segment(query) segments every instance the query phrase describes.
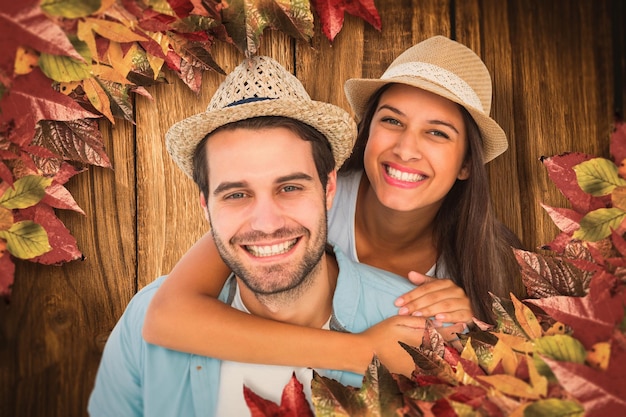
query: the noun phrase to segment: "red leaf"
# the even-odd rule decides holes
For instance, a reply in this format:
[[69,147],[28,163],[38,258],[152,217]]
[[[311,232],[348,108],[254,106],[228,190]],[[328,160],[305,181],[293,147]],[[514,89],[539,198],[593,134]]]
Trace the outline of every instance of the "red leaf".
[[592,156],[580,153],[566,153],[561,155],[550,157],[542,157],[541,160],[547,169],[550,178],[566,198],[570,201],[573,209],[580,213],[584,214],[595,209],[607,207],[610,202],[610,196],[598,197],[594,197],[584,192],[578,184],[576,176],[573,167],[580,163],[595,158]]
[[615,125],[615,130],[611,133],[610,138],[610,152],[616,165],[620,165],[621,161],[626,160],[626,122],[617,122]]
[[616,288],[616,278],[606,272],[592,277],[588,295],[584,297],[557,296],[540,299],[528,299],[527,301],[541,308],[553,318],[572,327],[575,337],[589,349],[595,343],[609,339],[615,328],[622,320],[626,303],[626,288],[622,287]]
[[0,296],[8,303],[11,291],[11,287],[14,281],[15,265],[7,250],[0,253]]
[[251,417],[313,417],[314,415],[303,391],[303,385],[299,382],[294,373],[289,381],[283,390],[280,406],[271,401],[263,399],[246,386],[244,384],[244,397],[251,412]]
[[85,110],[73,100],[67,96],[52,89],[51,82],[38,68],[26,75],[16,77],[9,91],[2,98],[0,105],[2,111],[0,115],[0,123],[25,118],[23,137],[29,140],[33,138],[36,123],[42,120],[66,121],[87,118],[101,117]]
[[567,233],[571,235],[574,231],[580,228],[580,221],[584,216],[584,214],[570,209],[563,208],[559,208],[551,207],[541,203],[541,205],[551,218],[557,227],[563,232]]
[[52,208],[45,204],[40,203],[36,205],[19,211],[15,216],[15,221],[30,219],[39,224],[45,229],[48,234],[49,243],[52,248],[52,250],[41,256],[28,260],[30,261],[47,265],[56,265],[75,260],[83,259],[83,255],[79,250],[75,239],[70,232],[58,218]]
[[363,19],[379,31],[381,30],[381,20],[373,0],[312,0],[311,3],[319,15],[322,31],[331,43],[337,34],[341,31],[344,20],[344,12]]
[[62,185],[57,183],[56,183],[54,183],[45,189],[46,196],[40,201],[52,207],[60,209],[66,209],[73,210],[85,215],[85,213],[78,205],[68,190]]
[[[617,357],[612,354],[610,364],[611,373],[605,372],[580,364],[568,362],[559,362],[546,357],[542,358],[548,365],[562,386],[584,406],[587,415],[600,415],[613,416],[622,415],[626,407],[626,375],[622,372],[626,366],[626,361],[623,354],[618,356],[621,360],[613,360]],[[617,346],[613,344],[611,349],[615,351]]]
[[28,46],[38,51],[56,55],[65,55],[83,61],[82,57],[76,51],[61,28],[52,21],[41,11],[38,1],[29,0],[25,2],[17,2],[5,1],[0,12],[0,48],[2,52],[0,60],[0,67],[8,74],[12,74],[16,51],[19,46]]

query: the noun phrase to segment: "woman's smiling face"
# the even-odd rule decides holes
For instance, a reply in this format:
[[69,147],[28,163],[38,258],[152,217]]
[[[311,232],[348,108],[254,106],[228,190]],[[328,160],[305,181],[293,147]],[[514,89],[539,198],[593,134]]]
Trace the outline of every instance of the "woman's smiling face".
[[390,209],[401,211],[407,211],[431,207],[438,210],[442,201],[457,179],[467,179],[470,173],[464,162],[467,149],[466,128],[460,108],[456,103],[434,94],[418,88],[397,84],[387,89],[381,96],[369,129],[369,136],[364,155],[364,165],[370,184],[381,204]]

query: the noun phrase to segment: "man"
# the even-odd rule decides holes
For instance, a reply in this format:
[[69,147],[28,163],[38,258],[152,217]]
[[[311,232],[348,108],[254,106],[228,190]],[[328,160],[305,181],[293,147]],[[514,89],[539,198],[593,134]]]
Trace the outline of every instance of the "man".
[[[206,111],[177,123],[167,133],[168,150],[181,169],[195,180],[201,190],[201,201],[221,257],[234,273],[224,287],[220,299],[236,308],[254,315],[299,325],[343,331],[360,332],[396,313],[394,299],[414,287],[408,280],[367,266],[351,262],[338,250],[332,251],[326,247],[326,212],[332,203],[336,187],[336,169],[350,153],[355,131],[354,123],[346,112],[333,105],[312,101],[298,80],[269,57],[256,57],[245,61],[228,76],[215,93]],[[311,370],[230,362],[173,351],[144,342],[140,333],[150,299],[165,277],[161,277],[138,293],[132,300],[107,342],[89,406],[91,416],[240,416],[249,414],[243,396],[243,383],[262,396],[279,403],[281,391],[294,371],[304,387],[310,387]],[[322,374],[346,384],[360,386],[363,376],[346,372],[319,370]]]

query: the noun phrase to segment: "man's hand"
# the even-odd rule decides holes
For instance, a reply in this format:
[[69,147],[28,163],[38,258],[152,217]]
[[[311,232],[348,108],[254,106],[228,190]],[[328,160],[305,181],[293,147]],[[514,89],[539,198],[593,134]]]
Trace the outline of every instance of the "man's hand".
[[415,272],[409,272],[408,279],[419,287],[403,295],[396,300],[395,305],[400,308],[399,315],[411,315],[421,317],[434,318],[435,322],[434,324],[446,322],[451,323],[471,323],[473,315],[470,302],[463,289],[458,286],[450,279],[442,279],[434,278]]

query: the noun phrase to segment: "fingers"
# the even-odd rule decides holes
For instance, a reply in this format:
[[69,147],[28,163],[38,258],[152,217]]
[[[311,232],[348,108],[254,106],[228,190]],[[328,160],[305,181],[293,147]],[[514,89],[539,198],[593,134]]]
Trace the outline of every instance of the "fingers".
[[470,302],[462,288],[458,287],[455,283],[448,279],[434,279],[415,273],[409,273],[414,280],[423,280],[424,284],[398,298],[394,304],[399,307],[398,315],[414,315],[420,317],[435,317],[438,321],[453,322],[468,322],[472,320],[472,312]]

